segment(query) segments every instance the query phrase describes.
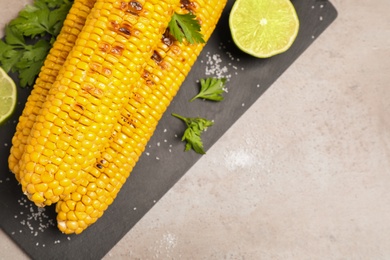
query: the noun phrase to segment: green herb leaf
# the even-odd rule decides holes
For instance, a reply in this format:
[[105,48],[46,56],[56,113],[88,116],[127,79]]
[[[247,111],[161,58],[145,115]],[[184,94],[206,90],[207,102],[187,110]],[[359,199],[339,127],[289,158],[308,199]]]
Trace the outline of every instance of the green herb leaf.
[[22,48],[25,46],[25,41],[21,32],[12,27],[8,25],[7,25],[5,29],[5,42],[9,45]]
[[59,33],[67,14],[72,4],[72,0],[35,0],[33,4],[25,6],[19,13],[19,15],[8,24],[5,29],[5,36],[4,40],[0,40],[0,63],[2,67],[7,73],[11,71],[18,73],[21,87],[32,86],[49,51],[55,39]]
[[224,99],[223,95],[224,89],[226,85],[226,78],[208,78],[206,79],[202,79],[200,80],[201,88],[199,93],[190,100],[191,102],[196,99],[199,98],[205,99],[213,101],[221,101]]
[[50,12],[49,21],[49,25],[50,31],[53,37],[53,39],[59,34],[67,15],[68,14],[71,7],[71,3],[66,1],[65,2],[65,3],[60,6],[56,9]]
[[51,46],[50,43],[44,40],[39,40],[36,44],[27,46],[19,60],[15,65],[15,68],[19,71],[20,85],[22,86],[33,85],[36,77],[39,73],[42,66],[49,50]]
[[24,53],[20,52],[25,48],[26,45],[23,36],[16,30],[10,26],[6,26],[5,30],[6,36],[4,41],[0,40],[0,62],[3,68],[7,73],[11,71],[15,71],[14,67]]
[[36,0],[36,2],[40,2],[46,4],[50,9],[54,9],[59,7],[65,4],[66,5],[70,3],[70,1],[68,0]]
[[199,21],[197,20],[195,15],[191,13],[183,14],[174,13],[169,24],[169,30],[172,35],[182,44],[184,38],[191,44],[198,43],[205,43],[203,36],[200,32],[201,27]]
[[180,119],[186,123],[187,127],[187,128],[184,132],[182,139],[182,141],[186,141],[186,144],[185,151],[192,149],[197,153],[201,154],[205,154],[203,143],[201,137],[202,132],[206,130],[206,129],[214,124],[212,121],[202,118],[198,117],[194,118],[189,118],[173,113],[172,112],[172,116],[173,116]]
[[[54,36],[58,34],[64,20],[71,6],[70,2],[62,1],[63,3],[59,5],[52,3],[48,4],[41,0],[42,1],[35,1],[33,5],[27,5],[24,9],[20,11],[18,17],[11,21],[10,25],[14,27],[19,31],[25,36],[33,38],[37,36],[43,36],[47,34]],[[51,6],[56,6],[56,10],[49,7]]]
[[19,12],[19,16],[10,22],[10,26],[15,28],[25,36],[29,36],[33,38],[38,35],[43,36],[47,31],[45,26],[46,22],[41,20],[46,18],[50,14],[50,10],[46,7],[40,7],[43,9],[31,5],[27,5],[23,10]]

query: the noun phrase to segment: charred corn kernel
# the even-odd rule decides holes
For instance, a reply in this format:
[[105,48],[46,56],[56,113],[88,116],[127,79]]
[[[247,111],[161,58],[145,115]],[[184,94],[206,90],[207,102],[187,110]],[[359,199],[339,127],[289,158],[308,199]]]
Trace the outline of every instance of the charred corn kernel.
[[[23,156],[31,128],[39,112],[51,86],[54,82],[57,76],[59,71],[73,46],[76,38],[84,25],[86,18],[94,4],[96,0],[75,0],[64,22],[64,24],[59,35],[48,55],[25,106],[16,128],[16,132],[12,140],[12,145],[10,155],[8,160],[10,169],[15,175],[16,179],[20,180],[19,171],[20,171],[20,167],[19,163]],[[47,132],[42,134],[47,137]]]
[[[78,185],[78,181],[84,178],[89,168],[96,164],[96,158],[100,151],[106,147],[116,121],[132,93],[133,86],[141,77],[142,69],[161,39],[161,33],[167,26],[175,9],[180,6],[180,0],[167,0],[163,1],[153,0],[125,1],[120,2],[116,0],[97,0],[88,17],[74,45],[51,88],[36,118],[36,122],[32,127],[27,144],[38,143],[33,146],[35,154],[39,148],[38,157],[44,156],[46,149],[57,151],[49,158],[53,161],[58,162],[60,177],[56,175],[56,179],[61,188],[54,187],[54,196],[50,198],[51,202],[56,202]],[[27,168],[32,158],[26,151],[21,159],[19,166],[20,171],[19,176],[21,180],[31,172],[41,173],[48,165],[40,165],[41,160],[34,161],[34,169]],[[47,139],[52,140],[59,139],[66,143],[66,150],[56,142],[47,143]],[[135,13],[128,10],[133,3],[138,3],[141,8]],[[67,176],[69,169],[77,171],[76,175],[71,178]],[[103,42],[107,34],[113,38],[113,43]],[[43,127],[44,121],[53,123],[48,130]],[[87,135],[95,137],[92,142],[86,139]],[[127,21],[129,17],[135,21],[133,25]],[[154,10],[158,10],[161,15],[155,16]],[[46,160],[46,164],[54,164],[50,160]],[[118,145],[117,150],[122,148]],[[64,138],[64,134],[69,137]],[[44,197],[44,193],[39,194]]]
[[[58,226],[63,233],[79,233],[98,219],[113,201],[126,180],[153,133],[160,119],[178,90],[203,47],[203,44],[190,45],[186,43],[173,42],[168,46],[161,40],[154,52],[162,59],[157,62],[152,55],[144,69],[141,80],[134,87],[130,99],[121,112],[120,117],[109,140],[109,146],[102,150],[94,169],[86,176],[97,176],[89,180],[90,184],[84,184],[89,190],[82,196],[81,203],[86,207],[92,206],[93,208],[84,221],[75,222],[65,216],[61,210],[61,205],[72,199],[72,195],[64,197],[56,206]],[[185,1],[184,8],[194,8],[190,10],[176,10],[182,12],[194,12],[201,21],[202,33],[206,41],[213,31],[227,1],[209,1],[206,5],[202,0],[193,1]],[[75,212],[84,211],[84,207],[76,207]],[[101,172],[98,176],[95,171]]]

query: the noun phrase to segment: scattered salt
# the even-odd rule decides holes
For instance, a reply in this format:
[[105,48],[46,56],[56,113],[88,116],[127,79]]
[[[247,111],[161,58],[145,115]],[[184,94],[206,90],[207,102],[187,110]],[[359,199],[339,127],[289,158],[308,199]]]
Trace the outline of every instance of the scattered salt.
[[226,75],[228,72],[228,68],[225,66],[221,66],[222,61],[223,62],[220,55],[218,54],[210,54],[209,51],[206,55],[207,59],[206,63],[207,65],[205,68],[205,74],[208,76],[214,76],[218,78],[226,77]]

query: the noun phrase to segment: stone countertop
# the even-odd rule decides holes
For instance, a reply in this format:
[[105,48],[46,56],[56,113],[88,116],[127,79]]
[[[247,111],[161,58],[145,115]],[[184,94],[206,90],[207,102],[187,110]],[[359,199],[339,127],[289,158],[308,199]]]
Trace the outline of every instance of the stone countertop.
[[[388,259],[390,255],[390,123],[390,17],[387,12],[390,8],[389,0],[380,0],[373,2],[361,0],[331,0],[339,13],[337,19],[271,87],[144,217],[105,257],[105,259],[354,259]],[[0,230],[0,259],[27,259],[23,252]],[[15,15],[28,0],[20,0],[0,3],[0,28]]]

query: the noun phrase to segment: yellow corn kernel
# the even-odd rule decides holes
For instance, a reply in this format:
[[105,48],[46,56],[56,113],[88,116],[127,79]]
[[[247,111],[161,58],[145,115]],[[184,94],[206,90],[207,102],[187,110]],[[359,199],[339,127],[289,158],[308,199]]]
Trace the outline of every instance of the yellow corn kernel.
[[[140,79],[142,70],[161,38],[161,31],[166,28],[173,10],[180,6],[180,0],[168,0],[164,1],[148,0],[144,2],[143,6],[157,10],[162,15],[158,16],[142,9],[136,14],[121,9],[123,4],[116,6],[119,2],[115,0],[98,0],[88,16],[72,50],[69,54],[49,92],[39,112],[36,116],[36,123],[32,126],[27,145],[32,145],[34,153],[40,157],[47,153],[47,149],[55,151],[50,159],[59,165],[60,176],[55,175],[60,184],[52,192],[56,196],[49,199],[54,202],[76,185],[70,185],[68,181],[60,181],[64,179],[69,180],[76,184],[87,175],[87,170],[96,162],[96,155],[103,149],[108,146],[108,141],[118,117],[132,94],[132,85]],[[33,158],[25,151],[19,163],[19,178],[22,179],[29,175],[31,170],[40,174],[53,162],[45,160],[45,165],[40,165],[41,160],[32,161],[35,165],[34,170],[27,167]],[[70,147],[65,150],[56,142],[47,142],[46,138],[50,140],[60,140]],[[113,37],[114,43],[110,44],[103,41],[105,34]],[[67,175],[69,168],[78,172],[72,179]],[[133,27],[127,21],[128,16],[137,21]],[[86,135],[91,135],[95,136],[93,141],[84,141]],[[46,122],[53,123],[48,130],[43,126]],[[151,26],[152,19],[159,19],[153,24],[159,24],[159,27]],[[97,57],[102,58],[101,63],[96,64]],[[131,57],[124,56],[131,49]],[[84,85],[88,83],[91,87],[86,89]],[[93,89],[100,91],[91,93]],[[115,16],[108,15],[115,12]],[[64,138],[64,134],[69,136]]]
[[52,84],[57,76],[60,69],[64,63],[74,43],[77,36],[84,24],[87,16],[94,4],[95,0],[75,0],[64,22],[64,24],[59,35],[48,55],[32,91],[26,103],[23,111],[16,128],[16,132],[12,140],[11,152],[8,160],[10,169],[15,175],[16,179],[20,180],[19,172],[20,170],[19,162],[22,158],[30,131],[38,113],[39,112]]
[[[160,65],[151,58],[142,74],[141,83],[134,86],[130,100],[121,112],[120,119],[114,127],[109,142],[109,146],[102,150],[94,171],[90,172],[88,176],[96,176],[97,180],[93,177],[91,186],[85,182],[84,186],[92,187],[82,197],[82,205],[94,207],[83,222],[68,224],[70,220],[58,217],[59,229],[65,233],[73,233],[77,234],[96,221],[113,201],[126,180],[157,126],[158,121],[177,92],[181,84],[203,47],[203,43],[191,45],[176,42],[171,46],[166,46],[161,40],[156,49],[162,59]],[[200,7],[194,10],[196,15],[206,13],[207,16],[201,15],[201,26],[205,41],[209,38],[227,1],[212,1],[200,4],[198,0],[194,0],[195,5]],[[57,203],[56,211],[62,216],[60,204],[73,199],[70,195]],[[76,208],[75,213],[79,210],[84,211],[84,207]],[[95,174],[97,170],[101,175]],[[160,12],[158,8],[155,13]],[[161,67],[161,63],[166,64]]]

